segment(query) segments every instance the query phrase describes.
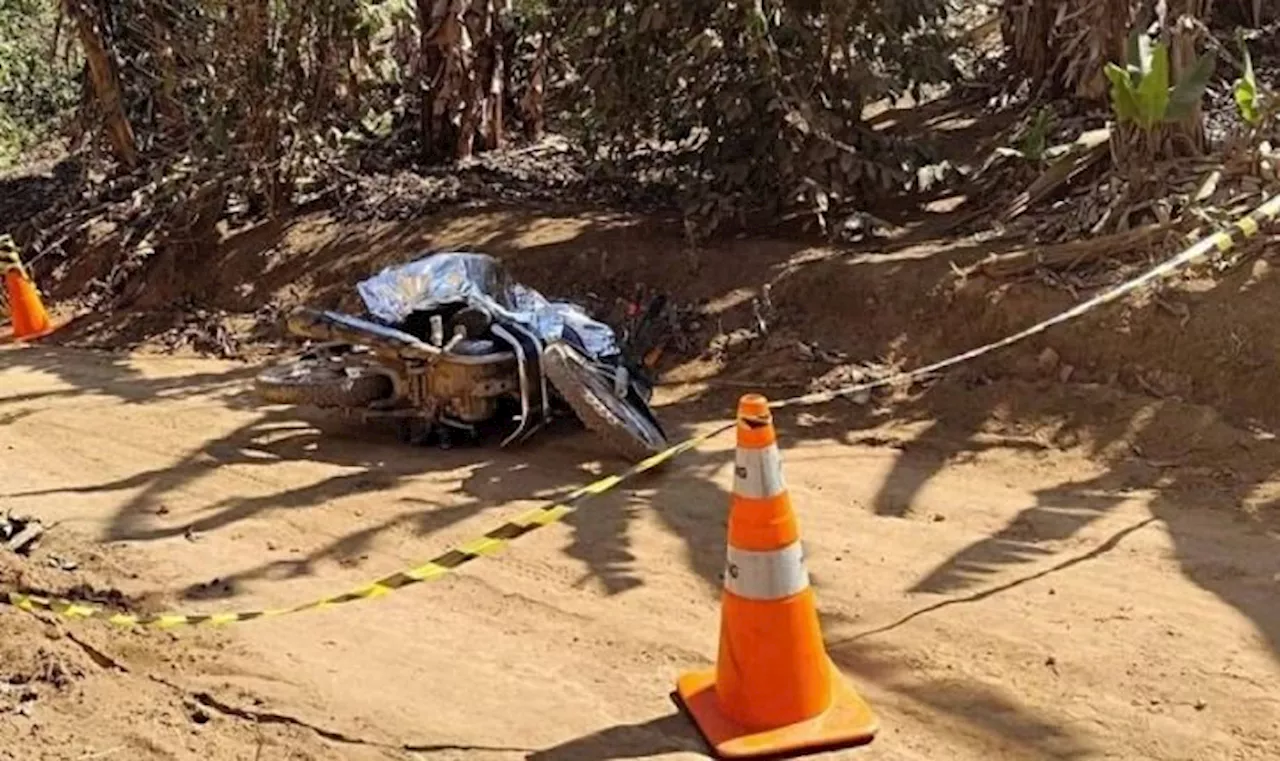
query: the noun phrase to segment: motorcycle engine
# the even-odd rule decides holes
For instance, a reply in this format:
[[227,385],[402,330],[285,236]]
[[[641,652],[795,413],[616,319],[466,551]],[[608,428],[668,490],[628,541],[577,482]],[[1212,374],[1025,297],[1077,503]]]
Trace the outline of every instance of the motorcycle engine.
[[490,419],[497,413],[497,401],[493,398],[471,397],[464,397],[450,400],[448,412],[451,416],[463,422],[472,423],[479,423]]
[[[518,391],[518,381],[515,376],[514,360],[501,360],[494,362],[467,363],[453,362],[437,362],[409,375],[410,393],[416,406],[423,407],[438,405],[441,412],[461,422],[476,423],[490,419],[497,413],[497,398],[508,392]],[[497,354],[495,349],[486,354]]]
[[[440,312],[414,315],[410,328],[422,333],[425,341],[431,332],[452,336],[461,326],[466,337],[448,341],[448,353],[458,359],[431,363],[420,372],[411,374],[410,386],[415,405],[421,407],[435,406],[442,415],[463,423],[474,424],[491,419],[498,412],[498,397],[519,391],[514,358],[502,358],[503,350],[492,338],[484,337],[489,327],[489,318],[477,310],[466,308],[460,310],[448,309]],[[440,325],[433,331],[428,329],[433,317]]]

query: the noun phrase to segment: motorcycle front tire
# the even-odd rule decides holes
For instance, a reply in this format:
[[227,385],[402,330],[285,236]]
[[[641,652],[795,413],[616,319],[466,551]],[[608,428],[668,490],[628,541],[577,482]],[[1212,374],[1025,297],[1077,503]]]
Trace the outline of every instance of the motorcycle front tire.
[[320,358],[304,358],[293,362],[264,370],[255,379],[255,390],[258,396],[269,403],[328,408],[361,408],[392,395],[392,384],[388,378],[359,367],[343,367],[337,363]]
[[610,448],[633,463],[642,461],[666,449],[668,445],[665,436],[644,413],[635,409],[629,401],[618,397],[611,386],[599,372],[592,368],[588,360],[572,347],[562,342],[547,347],[543,355],[543,368],[550,382],[584,425],[608,444]]

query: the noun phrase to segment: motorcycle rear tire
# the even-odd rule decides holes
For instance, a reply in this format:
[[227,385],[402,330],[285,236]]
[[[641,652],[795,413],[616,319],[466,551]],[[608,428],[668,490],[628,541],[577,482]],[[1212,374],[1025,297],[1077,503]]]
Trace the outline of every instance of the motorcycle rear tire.
[[667,446],[666,437],[640,411],[634,410],[628,401],[617,397],[610,386],[575,349],[565,344],[553,344],[546,349],[543,356],[543,369],[551,383],[586,427],[606,442],[612,450],[635,464],[664,450]]
[[255,391],[261,398],[270,403],[328,408],[361,408],[392,395],[392,382],[386,377],[357,367],[345,368],[324,360],[307,358],[265,370],[255,378]]

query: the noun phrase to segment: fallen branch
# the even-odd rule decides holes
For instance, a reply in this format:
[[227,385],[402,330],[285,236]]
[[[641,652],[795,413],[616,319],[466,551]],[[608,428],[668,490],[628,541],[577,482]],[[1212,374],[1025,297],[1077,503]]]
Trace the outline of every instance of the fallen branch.
[[1075,178],[1109,154],[1110,129],[1103,129],[1083,133],[1065,156],[1054,163],[1010,203],[1001,216],[1001,221],[1007,223],[1022,215],[1064,185],[1068,184]]
[[1029,248],[990,257],[972,267],[989,277],[1004,278],[1022,276],[1040,268],[1061,269],[1071,269],[1089,261],[1117,256],[1149,243],[1155,238],[1173,229],[1175,224],[1170,223],[1156,223],[1109,235],[1044,247]]

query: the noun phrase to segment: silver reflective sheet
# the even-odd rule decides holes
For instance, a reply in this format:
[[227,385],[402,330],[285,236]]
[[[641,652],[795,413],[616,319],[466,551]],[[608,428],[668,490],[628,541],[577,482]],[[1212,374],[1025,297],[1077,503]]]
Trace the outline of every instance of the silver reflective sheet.
[[464,303],[490,312],[496,317],[510,319],[532,330],[547,343],[562,340],[567,327],[581,339],[583,349],[594,358],[608,357],[619,353],[614,333],[608,325],[592,319],[579,307],[570,303],[550,301],[536,290],[511,281],[498,261],[488,255],[464,252],[443,252],[404,264],[390,267],[357,284],[357,289],[368,311],[387,324],[399,324],[415,311],[427,311],[451,304]]

